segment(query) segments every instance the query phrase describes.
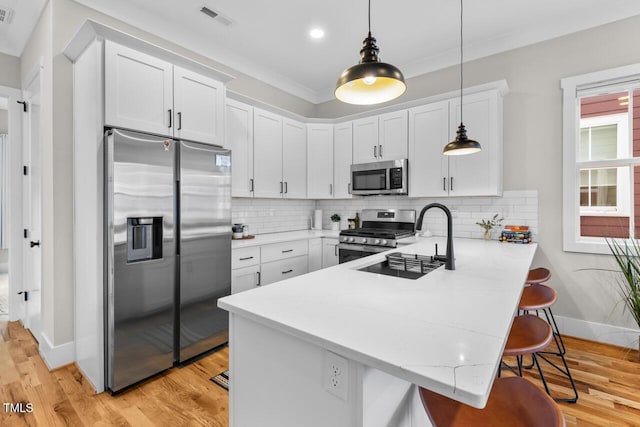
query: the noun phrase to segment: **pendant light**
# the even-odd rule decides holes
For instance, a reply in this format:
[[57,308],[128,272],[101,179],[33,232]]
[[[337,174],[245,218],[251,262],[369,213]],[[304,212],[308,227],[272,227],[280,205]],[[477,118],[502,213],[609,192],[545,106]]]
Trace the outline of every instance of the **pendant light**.
[[449,143],[444,147],[443,152],[444,155],[463,155],[476,153],[481,151],[481,147],[480,143],[467,137],[466,129],[463,123],[462,117],[463,115],[463,38],[463,0],[460,0],[460,108],[461,122],[456,133],[456,137],[455,140]]
[[402,95],[407,90],[403,75],[399,69],[388,63],[380,62],[378,55],[379,49],[376,44],[376,40],[371,34],[371,0],[369,0],[369,30],[368,35],[363,42],[363,46],[360,51],[361,59],[359,63],[345,70],[339,78],[336,85],[335,95],[338,100],[346,103],[360,105],[372,105],[390,101]]

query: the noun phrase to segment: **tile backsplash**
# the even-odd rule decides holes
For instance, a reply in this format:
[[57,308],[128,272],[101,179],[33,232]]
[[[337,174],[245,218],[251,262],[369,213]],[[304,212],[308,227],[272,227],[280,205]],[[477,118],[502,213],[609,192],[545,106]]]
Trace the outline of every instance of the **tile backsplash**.
[[[293,200],[233,198],[232,207],[232,222],[248,224],[250,234],[260,234],[276,232],[310,229],[314,209],[323,209],[323,228],[327,229],[331,228],[330,216],[334,213],[341,215],[340,228],[347,228],[347,218],[352,218],[363,209],[380,208],[415,209],[418,213],[427,203],[438,202],[444,204],[452,211],[455,237],[483,238],[484,230],[475,223],[483,219],[491,219],[495,213],[504,218],[503,225],[529,225],[533,239],[537,242],[538,228],[538,194],[536,190],[525,191],[504,191],[503,197],[409,198],[405,196],[357,197],[350,199],[322,200]],[[446,217],[439,209],[431,209],[425,216],[423,230],[429,230],[435,235],[446,235]]]

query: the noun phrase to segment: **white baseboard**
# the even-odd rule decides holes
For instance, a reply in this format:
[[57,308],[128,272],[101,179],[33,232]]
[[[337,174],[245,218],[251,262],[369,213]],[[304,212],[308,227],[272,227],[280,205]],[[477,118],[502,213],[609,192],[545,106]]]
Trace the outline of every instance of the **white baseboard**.
[[576,319],[560,316],[555,316],[556,323],[561,334],[619,346],[637,350],[640,330]]
[[75,362],[75,345],[73,341],[62,344],[57,346],[53,346],[47,336],[43,333],[41,333],[41,339],[39,343],[39,351],[49,370],[50,370]]

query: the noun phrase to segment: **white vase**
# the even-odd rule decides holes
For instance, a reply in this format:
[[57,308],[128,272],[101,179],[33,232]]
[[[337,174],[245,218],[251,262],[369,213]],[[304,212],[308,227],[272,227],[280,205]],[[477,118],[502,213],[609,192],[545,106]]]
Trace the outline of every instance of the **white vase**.
[[339,222],[332,222],[331,225],[331,229],[333,230],[337,230],[335,231],[339,230]]

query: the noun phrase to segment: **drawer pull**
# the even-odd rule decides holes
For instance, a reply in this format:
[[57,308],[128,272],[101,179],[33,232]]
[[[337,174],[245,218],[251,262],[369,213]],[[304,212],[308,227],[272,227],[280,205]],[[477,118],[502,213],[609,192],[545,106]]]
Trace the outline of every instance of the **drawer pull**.
[[255,258],[252,256],[247,257],[239,258],[240,261],[249,260]]
[[287,250],[283,250],[282,253],[294,252],[293,251],[293,249],[289,249]]
[[288,269],[290,270],[284,271],[283,270],[282,274],[287,274],[293,272],[293,269]]

